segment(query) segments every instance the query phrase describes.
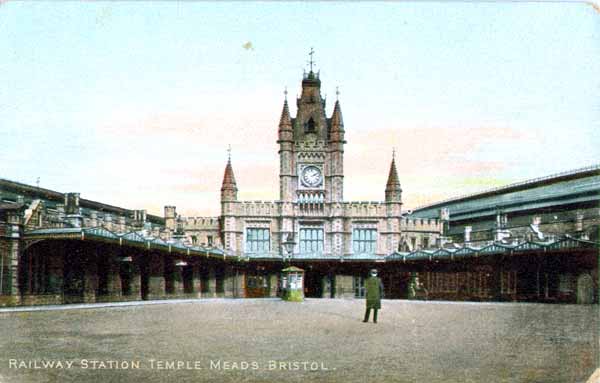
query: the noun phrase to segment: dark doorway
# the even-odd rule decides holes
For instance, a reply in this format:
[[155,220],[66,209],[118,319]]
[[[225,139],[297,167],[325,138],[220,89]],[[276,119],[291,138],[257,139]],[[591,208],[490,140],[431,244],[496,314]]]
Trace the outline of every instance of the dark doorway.
[[408,296],[408,288],[410,280],[410,274],[405,272],[400,272],[391,270],[388,272],[382,273],[381,278],[384,288],[384,298],[389,299],[399,299],[404,298],[405,300]]
[[107,257],[99,257],[98,264],[98,286],[97,295],[108,295],[108,281],[109,267],[108,262],[110,262]]
[[119,267],[119,273],[121,281],[121,290],[122,296],[128,296],[132,293],[131,289],[132,277],[132,266],[131,262],[121,261]]
[[175,267],[173,263],[173,260],[168,257],[163,257],[164,267],[165,289],[166,294],[174,294],[175,290],[175,271],[176,273]]
[[224,294],[224,289],[225,285],[224,281],[225,277],[225,273],[223,269],[219,267],[218,266],[215,270],[216,288],[216,293],[221,295]]
[[322,273],[315,270],[309,269],[305,271],[305,276],[304,289],[305,297],[312,298],[319,298],[323,297],[323,278],[326,276]]
[[66,254],[64,260],[64,303],[83,303],[84,281],[83,264],[81,254],[81,249],[76,249],[76,248]]
[[203,266],[202,265],[200,270],[201,288],[201,293],[203,294],[207,294],[210,292],[209,285],[209,271],[207,267]]
[[524,301],[536,301],[538,297],[540,282],[539,278],[540,276],[539,272],[534,271],[530,270],[524,270],[517,273],[518,280],[517,285],[517,294],[519,298]]
[[182,271],[183,283],[184,293],[190,294],[194,292],[193,281],[193,266],[189,265],[182,267]]
[[147,257],[141,257],[140,262],[140,284],[141,296],[142,300],[147,300],[149,291],[149,267]]
[[335,298],[336,296],[336,292],[337,286],[335,276],[332,274],[328,274],[328,280],[330,289],[329,298]]
[[517,298],[524,301],[538,301],[541,295],[542,279],[544,276],[540,270],[541,266],[536,257],[528,257],[523,259],[520,266],[520,270],[517,271]]

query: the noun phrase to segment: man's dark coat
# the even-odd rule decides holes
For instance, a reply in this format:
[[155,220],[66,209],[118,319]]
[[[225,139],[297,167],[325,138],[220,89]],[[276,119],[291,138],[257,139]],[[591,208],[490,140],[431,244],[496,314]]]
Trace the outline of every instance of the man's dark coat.
[[367,308],[377,309],[381,309],[381,298],[383,294],[383,285],[380,278],[371,276],[365,280],[366,296],[366,302]]

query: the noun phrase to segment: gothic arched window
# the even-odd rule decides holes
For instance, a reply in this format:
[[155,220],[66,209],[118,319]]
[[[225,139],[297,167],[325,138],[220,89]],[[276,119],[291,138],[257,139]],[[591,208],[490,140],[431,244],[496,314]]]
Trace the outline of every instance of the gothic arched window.
[[305,125],[305,129],[306,133],[316,132],[315,126],[315,123],[313,118],[311,117]]

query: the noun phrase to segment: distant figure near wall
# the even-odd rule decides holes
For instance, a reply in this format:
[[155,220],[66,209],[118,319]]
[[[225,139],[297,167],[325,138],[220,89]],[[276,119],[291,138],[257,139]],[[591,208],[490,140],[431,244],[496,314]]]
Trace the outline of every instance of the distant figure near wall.
[[594,303],[594,284],[591,275],[587,273],[582,273],[577,279],[577,304],[590,304]]

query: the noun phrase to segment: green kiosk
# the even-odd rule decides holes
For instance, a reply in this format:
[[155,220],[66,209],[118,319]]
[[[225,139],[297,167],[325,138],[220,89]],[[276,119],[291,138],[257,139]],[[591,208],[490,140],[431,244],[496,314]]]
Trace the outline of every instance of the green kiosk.
[[304,270],[294,266],[290,266],[282,270],[282,299],[286,301],[301,302],[304,300],[304,277],[303,279]]

